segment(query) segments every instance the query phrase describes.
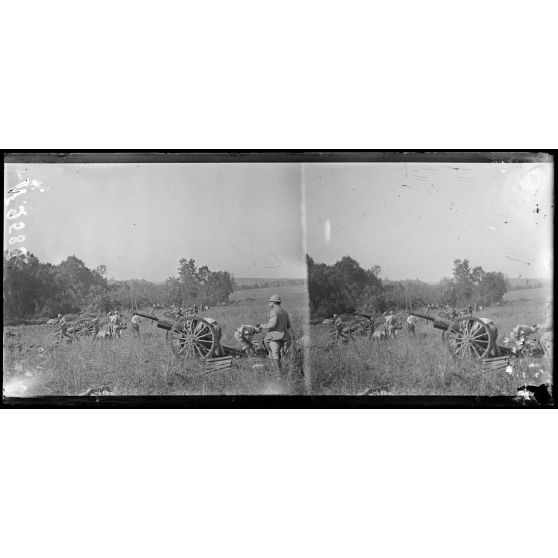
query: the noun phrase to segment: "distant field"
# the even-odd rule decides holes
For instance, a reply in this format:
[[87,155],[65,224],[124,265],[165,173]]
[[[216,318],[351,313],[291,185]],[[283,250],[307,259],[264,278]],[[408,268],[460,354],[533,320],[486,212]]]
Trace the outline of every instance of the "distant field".
[[533,288],[542,288],[551,289],[551,279],[529,278],[508,278],[507,280],[509,284],[512,289],[518,288],[522,289]]
[[261,285],[266,283],[270,284],[275,283],[279,283],[281,287],[290,285],[294,283],[298,284],[305,281],[305,279],[281,278],[278,279],[274,278],[249,278],[235,277],[235,281],[238,286],[239,284],[239,290],[241,290],[245,287],[251,288],[254,285]]
[[289,285],[281,287],[276,287],[252,289],[246,289],[233,292],[230,298],[232,303],[238,303],[247,301],[261,303],[265,307],[269,298],[273,294],[279,294],[283,300],[283,304],[286,308],[302,304],[306,304],[307,300],[307,289],[306,285]]
[[535,299],[540,299],[544,303],[545,298],[550,295],[552,291],[552,287],[550,286],[546,288],[542,287],[541,288],[525,289],[510,291],[504,295],[504,300],[509,301],[516,301],[522,299],[528,300]]

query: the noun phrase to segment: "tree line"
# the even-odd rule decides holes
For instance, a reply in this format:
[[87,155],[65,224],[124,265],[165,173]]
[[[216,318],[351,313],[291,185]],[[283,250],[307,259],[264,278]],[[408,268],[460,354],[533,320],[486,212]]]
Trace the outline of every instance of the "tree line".
[[459,308],[472,304],[490,305],[501,301],[509,286],[504,275],[499,272],[488,272],[479,267],[472,268],[468,259],[453,261],[453,277],[443,279],[435,285],[418,280],[391,281],[381,279],[381,269],[378,265],[366,270],[362,268],[357,261],[347,255],[331,265],[316,262],[307,255],[308,285],[311,315],[315,317],[327,317],[336,314],[359,312],[369,314],[376,314],[392,309],[417,309],[428,304],[447,305]]
[[5,250],[3,257],[3,296],[4,320],[54,316],[59,313],[65,314],[83,312],[107,312],[115,308],[138,308],[161,304],[187,307],[197,303],[211,306],[228,301],[235,287],[234,277],[228,271],[212,271],[206,266],[198,267],[194,259],[180,259],[176,277],[170,277],[162,284],[156,284],[149,281],[136,279],[119,281],[106,278],[107,269],[103,264],[92,270],[74,254],[56,265],[42,262],[30,252],[9,256]]

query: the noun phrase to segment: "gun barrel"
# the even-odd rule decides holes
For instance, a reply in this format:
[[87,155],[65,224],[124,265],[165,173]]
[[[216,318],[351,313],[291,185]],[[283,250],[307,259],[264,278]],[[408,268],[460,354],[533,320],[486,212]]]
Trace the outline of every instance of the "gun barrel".
[[433,327],[444,331],[448,330],[451,324],[445,321],[430,315],[417,312],[409,312],[410,315],[414,315],[429,321],[433,322]]
[[436,318],[433,316],[426,314],[412,311],[408,313],[411,315],[412,315],[425,319],[429,321],[435,321]]
[[172,329],[173,325],[174,324],[166,320],[163,320],[153,315],[139,312],[135,312],[133,313],[137,315],[157,322],[156,326],[159,328],[169,331]]
[[134,314],[154,321],[159,321],[159,318],[153,315],[140,312],[136,312],[133,312]]

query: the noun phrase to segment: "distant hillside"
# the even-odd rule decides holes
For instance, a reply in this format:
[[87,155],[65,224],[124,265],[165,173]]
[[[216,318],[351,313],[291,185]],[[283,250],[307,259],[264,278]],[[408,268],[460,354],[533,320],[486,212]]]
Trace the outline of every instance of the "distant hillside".
[[506,278],[510,286],[510,290],[528,289],[547,288],[551,286],[551,279],[529,278],[520,277],[518,278]]
[[277,288],[297,285],[306,285],[306,279],[302,278],[293,279],[293,278],[251,278],[235,277],[235,281],[238,287],[236,290],[238,290],[277,287]]
[[[525,278],[523,277],[513,278],[508,277],[505,279],[509,282],[510,290],[546,288],[550,288],[553,282],[549,279],[533,278]],[[434,286],[439,284],[439,281],[427,281],[426,283],[429,285]]]

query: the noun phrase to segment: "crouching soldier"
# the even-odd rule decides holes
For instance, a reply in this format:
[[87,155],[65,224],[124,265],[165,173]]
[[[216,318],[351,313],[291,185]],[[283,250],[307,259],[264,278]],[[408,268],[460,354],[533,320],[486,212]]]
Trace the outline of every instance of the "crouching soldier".
[[515,344],[515,349],[518,350],[525,348],[529,336],[537,332],[537,325],[531,326],[526,325],[518,324],[512,330],[509,335],[509,339]]
[[221,343],[222,333],[222,329],[219,323],[215,319],[211,318],[204,318],[205,321],[209,323],[212,327],[215,335],[215,339],[216,347],[214,353],[214,357],[221,357],[226,355],[222,347]]
[[273,363],[274,369],[279,378],[281,369],[281,351],[287,338],[287,331],[291,329],[291,326],[288,314],[281,306],[281,299],[279,295],[275,294],[269,298],[269,305],[271,310],[269,316],[269,321],[263,324],[259,324],[259,329],[267,329],[268,333],[264,339],[264,344]]
[[234,337],[240,345],[240,349],[248,355],[254,355],[256,352],[252,342],[253,338],[255,334],[261,331],[259,327],[250,325],[242,325],[233,333]]
[[[490,335],[490,339],[489,354],[494,357],[499,355],[499,350],[497,345],[498,331],[497,327],[491,319],[487,318],[477,318],[487,326],[491,333]],[[469,333],[473,334],[477,331],[478,327],[473,326],[472,331]]]

